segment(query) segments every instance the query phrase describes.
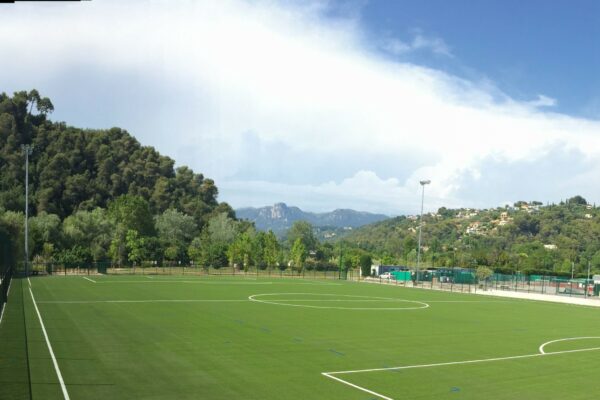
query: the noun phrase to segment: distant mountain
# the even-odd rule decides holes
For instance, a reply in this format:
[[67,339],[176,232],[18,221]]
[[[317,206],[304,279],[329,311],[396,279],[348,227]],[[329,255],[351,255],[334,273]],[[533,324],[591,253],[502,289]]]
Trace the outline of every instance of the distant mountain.
[[264,230],[270,229],[277,233],[283,233],[292,226],[295,221],[301,220],[306,221],[317,227],[350,228],[355,228],[368,224],[388,219],[386,215],[363,212],[347,209],[337,209],[331,212],[321,213],[306,212],[297,207],[292,206],[288,206],[284,203],[278,203],[273,206],[268,206],[260,208],[242,208],[236,210],[236,217],[249,220],[255,223],[257,229]]

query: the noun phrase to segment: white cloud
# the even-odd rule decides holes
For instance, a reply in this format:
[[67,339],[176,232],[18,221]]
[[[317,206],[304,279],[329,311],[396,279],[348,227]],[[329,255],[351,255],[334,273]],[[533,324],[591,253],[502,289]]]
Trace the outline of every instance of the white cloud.
[[396,38],[389,38],[382,41],[382,49],[394,55],[401,55],[420,50],[426,50],[430,51],[434,54],[449,57],[453,57],[450,47],[445,42],[443,39],[436,37],[432,37],[426,36],[420,33],[416,33],[410,42],[406,42]]
[[[53,98],[71,87],[66,103],[74,107],[83,102],[91,105],[76,117],[95,119],[105,103],[130,110],[135,117],[114,120],[114,114],[108,112],[102,116],[106,127],[121,123],[141,140],[214,178],[222,189],[222,199],[238,206],[274,203],[293,193],[295,206],[330,208],[345,206],[395,213],[399,209],[416,212],[420,178],[433,180],[428,190],[432,205],[485,205],[507,199],[507,194],[478,196],[477,192],[464,193],[466,176],[478,178],[468,183],[489,182],[484,167],[491,160],[500,168],[524,161],[536,163],[558,147],[575,150],[588,160],[600,156],[600,123],[549,112],[542,108],[556,104],[554,100],[541,95],[533,103],[513,100],[487,82],[468,81],[440,71],[381,58],[367,44],[357,19],[327,19],[321,2],[301,6],[269,1],[244,2],[236,0],[128,3],[99,0],[77,4],[15,6],[0,14],[0,30],[9,40],[0,41],[0,57],[4,60],[0,86],[9,87],[16,82],[32,82],[45,94]],[[419,33],[405,46],[449,55],[453,54],[441,39],[430,39]],[[573,193],[558,193],[558,182],[536,182],[560,199]],[[310,169],[310,182],[290,183],[298,175]],[[600,173],[599,164],[589,164],[580,175]],[[55,82],[65,83],[54,93],[43,92]],[[277,180],[263,179],[267,170],[278,171]],[[251,147],[243,140],[249,131],[255,135]],[[165,97],[152,97],[162,91],[175,94]],[[146,96],[146,87],[159,88]],[[589,194],[600,198],[600,188]],[[327,158],[337,159],[333,169]]]
[[[291,204],[302,204],[316,211],[332,211],[332,204],[336,204],[336,208],[347,208],[362,209],[366,203],[370,204],[369,211],[392,214],[397,214],[418,207],[420,199],[415,196],[414,191],[408,190],[396,178],[384,179],[377,176],[374,172],[362,170],[338,183],[331,181],[316,185],[290,185],[283,183],[274,184],[270,182],[260,181],[231,181],[224,184],[223,189],[227,192],[232,192],[232,199],[238,194],[241,198],[235,201],[244,201],[250,206],[264,206],[264,193],[279,194],[281,201]],[[430,205],[438,200],[429,198]]]
[[535,100],[528,102],[531,106],[536,107],[553,107],[557,105],[557,100],[553,98],[543,95],[539,94]]

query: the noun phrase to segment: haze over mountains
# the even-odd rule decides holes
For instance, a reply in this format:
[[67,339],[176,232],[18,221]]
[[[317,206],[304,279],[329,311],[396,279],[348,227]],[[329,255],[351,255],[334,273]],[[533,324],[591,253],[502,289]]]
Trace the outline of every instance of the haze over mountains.
[[340,228],[349,227],[354,228],[390,218],[382,214],[376,214],[348,209],[337,209],[330,212],[320,213],[306,212],[295,206],[288,206],[284,203],[276,203],[275,205],[258,208],[240,208],[235,211],[238,218],[250,220],[255,223],[256,228],[262,230],[272,230],[276,233],[282,233],[289,229],[295,221],[301,220],[306,221],[317,227],[331,227]]

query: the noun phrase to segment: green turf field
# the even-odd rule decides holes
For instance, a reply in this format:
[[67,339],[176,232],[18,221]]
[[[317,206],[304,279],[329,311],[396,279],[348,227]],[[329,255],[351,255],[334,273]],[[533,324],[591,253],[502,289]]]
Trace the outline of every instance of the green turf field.
[[[588,399],[595,398],[595,382],[600,366],[600,309],[578,306],[508,299],[333,280],[321,281],[268,278],[161,276],[60,276],[13,280],[8,306],[0,326],[0,398],[13,399],[33,399],[65,399],[65,390],[70,399],[357,399]],[[36,304],[65,384],[62,389],[35,307]],[[569,338],[588,338],[556,341]]]

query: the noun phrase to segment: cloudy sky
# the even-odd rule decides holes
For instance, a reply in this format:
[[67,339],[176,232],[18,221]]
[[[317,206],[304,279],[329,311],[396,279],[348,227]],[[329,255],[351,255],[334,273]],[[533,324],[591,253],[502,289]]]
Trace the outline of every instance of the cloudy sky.
[[425,209],[496,206],[519,200],[555,202],[580,193],[591,202],[600,202],[600,5],[595,1],[556,2],[540,1],[294,1],[192,0],[114,1],[94,0],[78,3],[0,5],[0,92],[35,88],[53,100],[56,110],[52,118],[77,126],[95,128],[124,127],[143,143],[217,181],[221,199],[236,207],[269,205],[280,201],[314,211],[350,208],[393,215],[419,212],[421,178],[433,181],[426,189]]

